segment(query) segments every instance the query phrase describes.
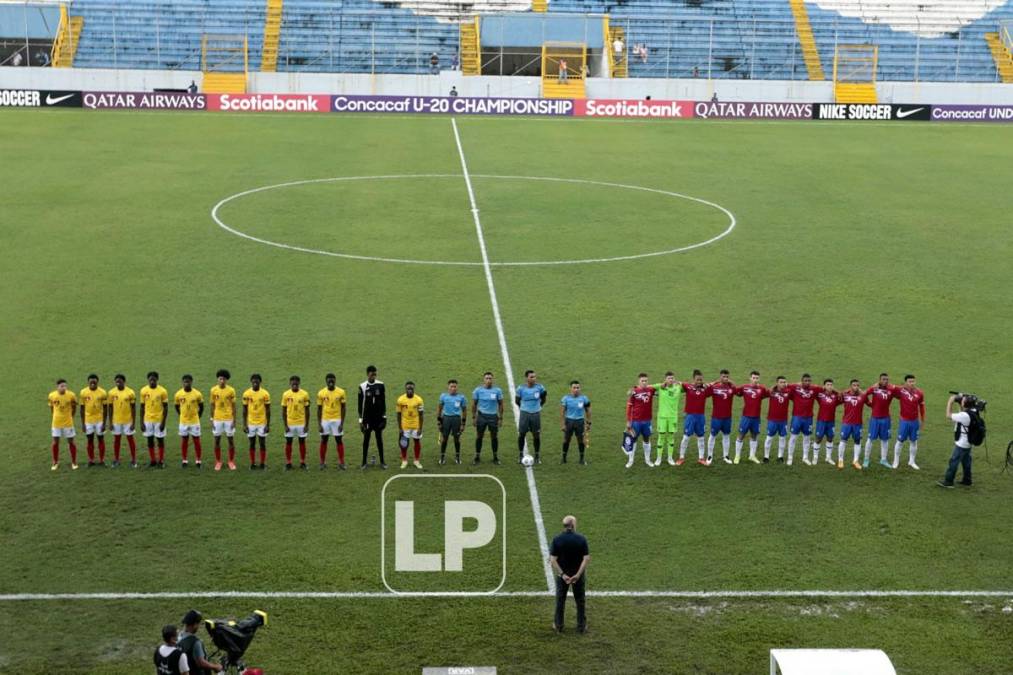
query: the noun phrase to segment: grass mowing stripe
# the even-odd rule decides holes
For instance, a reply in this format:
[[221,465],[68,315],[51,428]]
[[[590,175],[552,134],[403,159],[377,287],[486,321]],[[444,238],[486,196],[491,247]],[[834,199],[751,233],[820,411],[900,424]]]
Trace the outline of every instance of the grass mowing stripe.
[[[519,428],[519,408],[513,400],[515,385],[511,363],[484,236],[468,168],[455,118],[451,118],[455,141],[468,193],[472,213],[482,257],[483,266],[508,385],[508,394],[511,399],[515,422],[515,428]],[[527,467],[525,471],[540,548],[547,587],[550,592],[553,588],[553,575],[550,568],[547,538],[541,512],[541,508],[533,471],[533,467]]]

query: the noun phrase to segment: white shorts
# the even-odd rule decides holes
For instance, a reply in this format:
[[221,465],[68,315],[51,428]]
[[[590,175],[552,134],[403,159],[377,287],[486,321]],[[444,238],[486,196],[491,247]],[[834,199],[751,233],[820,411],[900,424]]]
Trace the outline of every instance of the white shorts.
[[212,432],[215,437],[220,437],[223,433],[229,437],[233,437],[235,432],[235,424],[234,420],[212,420]]
[[322,430],[321,435],[326,436],[332,436],[339,437],[343,436],[343,422],[340,418],[336,420],[323,420],[321,423]]
[[160,428],[161,424],[157,422],[144,421],[143,431],[142,433],[144,437],[164,438],[166,435],[164,428]]
[[179,424],[179,435],[182,437],[199,437],[201,434],[201,428],[200,424],[190,425]]
[[418,429],[403,429],[403,435],[408,438],[413,439],[422,439],[422,431]]
[[249,425],[247,434],[249,438],[258,437],[262,437],[262,438],[267,436],[266,425]]
[[91,434],[103,435],[105,431],[103,422],[93,423],[89,423],[85,422],[85,431],[86,435],[93,435]]
[[76,433],[75,429],[72,425],[71,427],[55,427],[51,428],[52,438],[74,438]]
[[112,428],[112,434],[117,436],[121,435],[125,435],[132,436],[134,433],[134,427],[130,424],[121,424],[113,423]]
[[307,433],[305,425],[300,426],[289,426],[287,431],[285,433],[285,437],[288,438],[298,437],[299,438],[307,438]]

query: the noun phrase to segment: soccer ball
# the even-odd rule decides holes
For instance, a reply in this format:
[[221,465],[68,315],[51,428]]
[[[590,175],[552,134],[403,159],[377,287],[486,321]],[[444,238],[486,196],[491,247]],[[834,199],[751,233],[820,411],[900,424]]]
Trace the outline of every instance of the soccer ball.
[[526,467],[530,467],[534,465],[534,460],[533,455],[525,454],[522,459],[522,465]]

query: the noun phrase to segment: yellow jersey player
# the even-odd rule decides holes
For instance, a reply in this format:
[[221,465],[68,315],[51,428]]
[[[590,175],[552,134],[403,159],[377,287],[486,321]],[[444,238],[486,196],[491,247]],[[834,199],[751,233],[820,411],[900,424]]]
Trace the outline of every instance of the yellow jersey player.
[[212,388],[209,395],[213,406],[212,419],[212,430],[214,438],[215,466],[213,470],[220,471],[222,467],[220,441],[222,434],[227,436],[229,449],[228,460],[228,467],[231,471],[236,469],[234,440],[236,413],[236,391],[228,382],[231,376],[229,371],[225,369],[219,369],[216,374],[218,384]]
[[51,448],[53,461],[51,470],[56,471],[59,467],[59,441],[61,437],[67,439],[71,461],[71,467],[74,471],[79,468],[76,461],[77,449],[74,441],[75,431],[73,417],[77,407],[77,398],[68,388],[66,380],[61,378],[56,381],[56,389],[48,395],[48,405],[52,414],[51,432],[52,440]]
[[270,396],[267,390],[261,387],[262,379],[260,373],[253,373],[250,378],[251,386],[245,390],[242,397],[244,417],[244,430],[249,439],[250,470],[258,468],[255,459],[256,444],[259,438],[260,454],[259,470],[266,470],[266,437],[269,432],[270,418]]
[[286,440],[285,449],[286,462],[285,471],[292,470],[292,439],[296,437],[299,439],[300,460],[300,468],[306,471],[306,441],[309,416],[310,397],[306,391],[300,389],[300,377],[294,374],[290,379],[290,388],[283,394],[281,402],[282,406]]
[[146,438],[149,457],[149,468],[164,468],[164,446],[165,432],[168,410],[168,391],[158,383],[159,377],[157,371],[152,371],[147,374],[147,385],[141,388],[139,395],[143,408],[143,434]]
[[[82,427],[87,439],[88,466],[105,466],[105,445],[104,438],[105,422],[107,415],[107,391],[98,386],[99,380],[98,374],[89,374],[87,380],[87,387],[81,390],[79,397]],[[98,441],[98,460],[96,463],[94,443],[96,436]]]
[[396,400],[397,419],[399,431],[399,443],[401,451],[401,468],[405,469],[407,465],[407,452],[409,440],[413,441],[414,451],[414,468],[423,469],[420,459],[422,431],[424,419],[424,406],[422,397],[415,393],[415,384],[409,380],[405,385],[405,393]]
[[332,435],[335,440],[339,462],[338,469],[346,470],[343,439],[343,424],[345,417],[347,405],[346,391],[336,385],[336,376],[332,373],[328,373],[325,377],[325,387],[317,393],[317,414],[319,431],[321,435],[319,451],[320,465],[321,470],[326,469],[326,461],[328,438]]
[[107,393],[109,416],[109,427],[113,435],[114,445],[114,460],[111,466],[115,468],[120,466],[121,437],[127,437],[131,458],[131,466],[136,468],[136,446],[134,436],[134,432],[136,425],[136,396],[134,391],[125,385],[126,379],[123,374],[116,374],[114,378],[115,387]]
[[174,394],[174,406],[179,418],[179,433],[181,440],[181,468],[188,468],[188,448],[189,440],[193,438],[195,453],[195,466],[199,469],[202,465],[201,429],[200,420],[204,410],[204,401],[202,393],[193,387],[193,377],[189,374],[184,374],[181,379],[182,387]]

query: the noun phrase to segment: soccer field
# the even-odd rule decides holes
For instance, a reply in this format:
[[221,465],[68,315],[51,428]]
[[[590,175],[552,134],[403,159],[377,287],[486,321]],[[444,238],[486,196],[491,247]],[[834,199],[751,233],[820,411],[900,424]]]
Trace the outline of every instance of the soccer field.
[[[504,673],[761,673],[773,647],[864,647],[884,649],[902,673],[1004,673],[1013,661],[1013,522],[1007,516],[1013,477],[1002,472],[1013,394],[1009,376],[1013,237],[1009,225],[1013,130],[1006,125],[611,121],[138,113],[3,110],[0,119],[4,291],[0,296],[6,375],[0,434],[0,672],[146,673],[162,626],[196,606],[208,617],[270,613],[246,660],[272,673],[418,673],[424,665],[495,665]],[[171,395],[185,372],[206,395],[218,368],[229,368],[238,391],[259,371],[276,405],[293,373],[313,395],[331,370],[353,398],[370,362],[387,384],[389,412],[406,379],[415,381],[429,413],[422,457],[426,473],[492,474],[506,492],[506,579],[500,596],[403,598],[387,593],[381,574],[380,489],[397,470],[395,431],[385,433],[390,470],[336,471],[317,472],[317,433],[308,438],[310,472],[283,472],[281,426],[272,429],[266,473],[245,470],[246,440],[237,436],[239,472],[181,471],[175,413],[169,413],[166,470],[83,468],[50,472],[47,394],[59,376],[77,393],[94,370],[108,389],[117,371],[138,391],[148,370],[157,370]],[[898,382],[911,371],[926,394],[928,411],[916,471],[873,466],[868,471],[773,464],[625,468],[619,445],[627,390],[642,369],[656,382],[670,368],[685,380],[696,367],[710,380],[725,367],[739,383],[756,367],[767,385],[777,376],[873,380],[884,369]],[[501,435],[502,466],[436,465],[435,402],[451,376],[469,393],[490,369],[503,389],[531,367],[550,392],[543,420],[543,462],[529,473],[516,466],[516,439],[510,430]],[[589,592],[589,633],[568,632],[554,635],[538,524],[552,537],[570,512],[592,544]],[[948,491],[935,487],[952,450],[952,432],[942,413],[948,389],[971,390],[989,401],[989,454],[975,449],[975,487]],[[583,383],[595,414],[589,465],[559,464],[558,400],[575,377]],[[481,584],[497,561],[480,555],[461,579]],[[361,433],[345,434],[350,466],[359,464]],[[417,533],[423,543],[442,541],[442,528],[427,522]],[[463,435],[464,459],[473,456],[474,428]]]

